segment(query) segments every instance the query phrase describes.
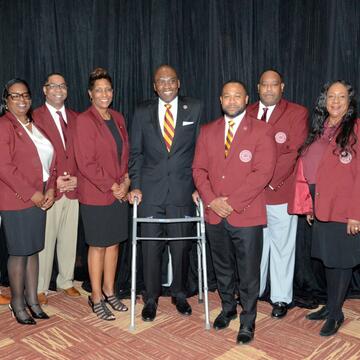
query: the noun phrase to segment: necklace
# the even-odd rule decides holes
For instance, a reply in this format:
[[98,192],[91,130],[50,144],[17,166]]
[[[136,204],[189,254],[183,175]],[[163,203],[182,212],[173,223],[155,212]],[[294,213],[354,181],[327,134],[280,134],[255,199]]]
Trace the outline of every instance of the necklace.
[[24,126],[28,127],[31,123],[32,122],[28,119],[30,118],[27,118],[25,123],[21,121],[18,117],[15,118]]
[[102,114],[102,118],[105,120],[110,120],[111,118],[111,116],[109,112],[105,112],[107,113]]

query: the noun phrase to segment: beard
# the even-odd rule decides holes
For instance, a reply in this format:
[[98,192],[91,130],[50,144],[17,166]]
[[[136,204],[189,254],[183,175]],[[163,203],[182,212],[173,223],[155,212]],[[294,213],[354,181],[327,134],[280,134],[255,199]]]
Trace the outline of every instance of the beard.
[[246,105],[240,108],[234,113],[229,113],[226,109],[222,108],[223,112],[226,116],[230,118],[234,118],[243,113],[246,109]]

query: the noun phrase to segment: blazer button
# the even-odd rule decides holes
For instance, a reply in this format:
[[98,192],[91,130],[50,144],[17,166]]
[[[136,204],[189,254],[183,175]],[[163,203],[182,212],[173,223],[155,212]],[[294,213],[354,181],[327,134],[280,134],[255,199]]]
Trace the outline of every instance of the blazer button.
[[224,175],[220,178],[225,179],[225,176]]
[[314,195],[319,196],[320,195],[319,192],[315,192],[317,193]]

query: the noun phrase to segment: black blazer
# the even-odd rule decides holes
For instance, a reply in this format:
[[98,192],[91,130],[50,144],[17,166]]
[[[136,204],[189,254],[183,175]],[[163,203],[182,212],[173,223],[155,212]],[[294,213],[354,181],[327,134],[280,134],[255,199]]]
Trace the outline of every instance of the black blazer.
[[194,190],[191,167],[194,155],[195,145],[199,131],[202,114],[202,106],[200,101],[192,98],[178,96],[178,109],[174,139],[170,152],[167,151],[159,124],[158,113],[158,106],[159,102],[157,98],[142,103],[135,111],[130,134],[131,143],[129,169],[132,189],[140,189],[143,194],[142,203],[150,205],[161,205],[168,204],[178,206],[192,205],[191,195]]

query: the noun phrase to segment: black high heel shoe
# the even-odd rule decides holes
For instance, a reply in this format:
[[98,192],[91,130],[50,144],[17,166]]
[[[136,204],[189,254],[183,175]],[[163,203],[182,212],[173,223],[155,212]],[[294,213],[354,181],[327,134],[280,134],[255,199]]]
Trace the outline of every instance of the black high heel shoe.
[[[9,308],[13,317],[14,317],[19,324],[26,325],[35,325],[36,323],[36,322],[27,312],[25,308],[15,312],[10,304],[9,303]],[[22,313],[28,316],[25,317],[23,318],[19,315],[22,314]]]
[[33,318],[38,319],[49,319],[49,317],[41,308],[39,304],[31,304],[33,305],[27,304],[28,309],[29,309],[31,314]]

